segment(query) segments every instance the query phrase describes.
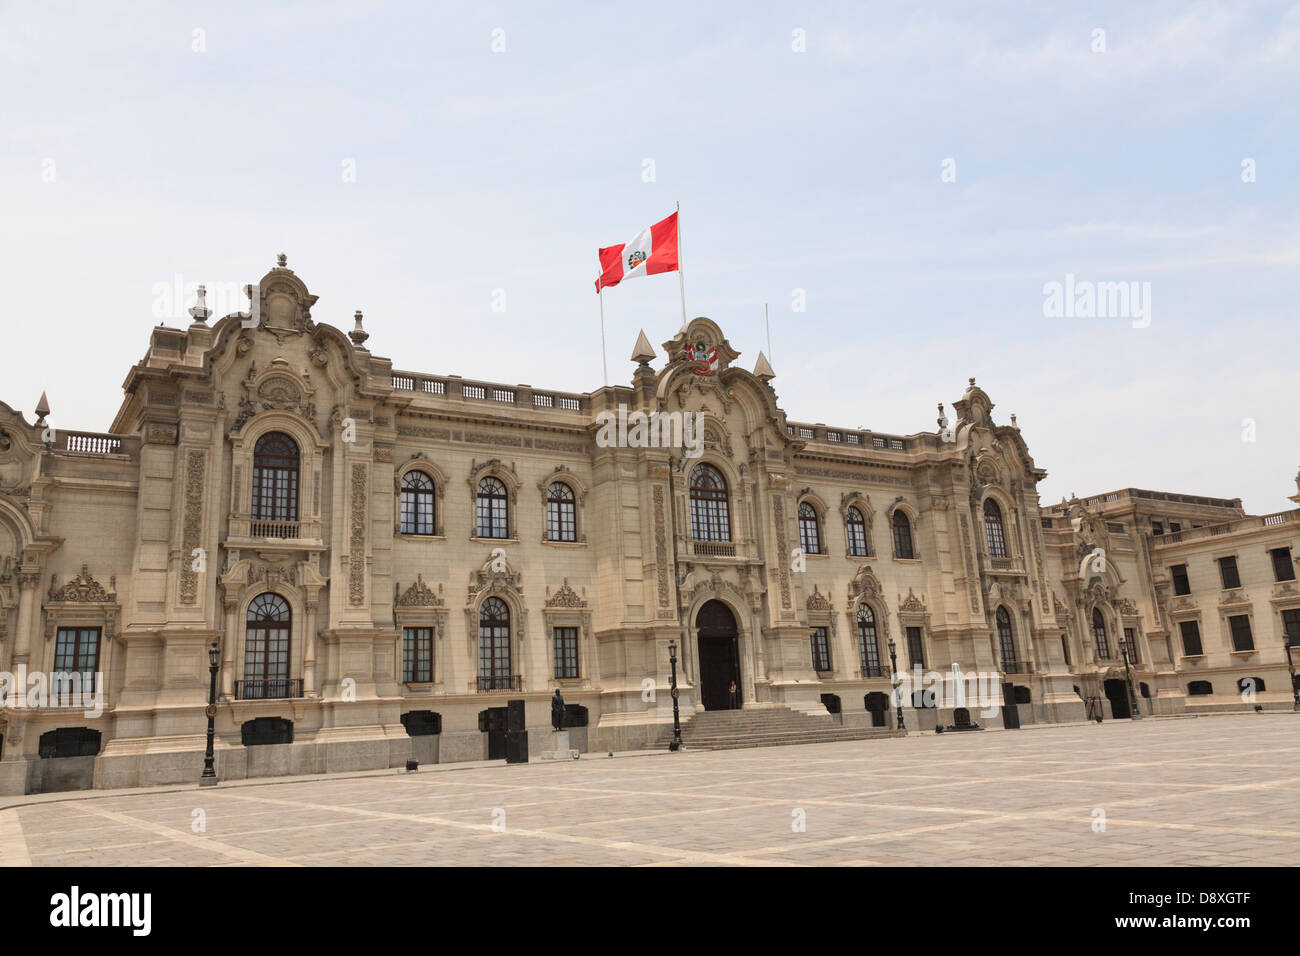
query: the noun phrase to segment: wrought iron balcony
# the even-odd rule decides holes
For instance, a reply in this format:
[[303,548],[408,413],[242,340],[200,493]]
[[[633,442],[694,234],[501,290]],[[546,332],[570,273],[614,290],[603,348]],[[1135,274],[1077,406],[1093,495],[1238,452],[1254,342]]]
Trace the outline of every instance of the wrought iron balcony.
[[860,679],[879,678],[887,676],[882,666],[878,665],[873,665],[860,668]]
[[498,691],[523,691],[523,680],[521,675],[500,675],[484,676],[480,675],[476,682],[476,689],[478,693],[488,693]]
[[234,682],[235,700],[257,700],[299,698],[303,696],[303,679],[284,678],[286,679],[240,680]]

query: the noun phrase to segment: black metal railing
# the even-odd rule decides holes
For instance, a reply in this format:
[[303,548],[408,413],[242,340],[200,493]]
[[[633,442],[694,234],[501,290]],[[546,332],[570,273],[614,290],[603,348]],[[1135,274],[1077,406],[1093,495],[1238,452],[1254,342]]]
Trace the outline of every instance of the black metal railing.
[[303,679],[284,679],[244,680],[234,681],[235,700],[252,700],[298,698],[303,696]]
[[1009,660],[1003,660],[1002,665],[1003,673],[1008,674],[1027,674],[1032,673],[1032,666],[1029,662]]
[[522,691],[522,675],[494,675],[492,676],[478,676],[477,681],[477,693],[496,691]]
[[860,675],[861,679],[876,678],[887,676],[883,667],[879,665],[869,665],[860,668]]

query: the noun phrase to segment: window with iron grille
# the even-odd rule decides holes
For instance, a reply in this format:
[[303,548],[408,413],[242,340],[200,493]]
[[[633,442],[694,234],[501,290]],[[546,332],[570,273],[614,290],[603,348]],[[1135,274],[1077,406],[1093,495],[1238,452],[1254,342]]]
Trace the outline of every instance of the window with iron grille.
[[798,522],[801,548],[805,554],[821,554],[817,512],[809,502],[802,502],[798,508]]
[[731,541],[727,488],[725,480],[717,469],[707,464],[699,464],[692,470],[690,480],[690,507],[693,539],[697,541]]
[[553,631],[554,645],[554,676],[558,679],[574,679],[579,677],[578,658],[578,627],[555,627]]
[[1183,644],[1185,656],[1201,656],[1203,652],[1198,623],[1194,620],[1181,621],[1179,625]]
[[1191,592],[1189,579],[1187,569],[1187,565],[1175,565],[1170,568],[1175,595],[1189,595]]
[[[96,674],[98,666],[101,628],[59,628],[57,632],[54,670],[56,674],[77,675],[81,691],[93,691],[96,686]],[[70,686],[62,690],[72,690]]]
[[432,682],[432,627],[406,627],[403,633],[403,681],[409,683]]
[[814,670],[821,672],[831,671],[828,628],[823,626],[814,628],[811,634],[811,656]]
[[1283,631],[1287,645],[1300,645],[1300,609],[1290,609],[1282,612]]
[[1011,671],[1017,660],[1010,616],[1005,607],[999,606],[996,613],[996,620],[1001,660],[1005,671]]
[[506,604],[499,598],[489,596],[480,607],[479,676],[481,682],[485,682],[488,689],[508,689],[510,685],[511,670],[510,635],[510,612]]
[[895,510],[891,520],[894,544],[894,558],[910,559],[914,558],[914,554],[911,525],[907,515],[901,510]]
[[289,697],[289,663],[291,612],[287,602],[280,595],[268,592],[259,595],[250,602],[246,616],[244,678],[247,696],[257,695],[268,698]]
[[434,535],[435,486],[431,478],[425,472],[414,470],[406,473],[401,480],[400,503],[400,530],[402,534],[423,535]]
[[1092,616],[1092,625],[1097,657],[1103,660],[1111,660],[1111,651],[1104,617],[1099,609],[1094,608]]
[[1219,558],[1219,565],[1223,589],[1235,589],[1240,587],[1241,583],[1236,562],[1236,557],[1229,557]]
[[855,507],[850,507],[846,514],[846,528],[849,554],[853,556],[868,556],[868,551],[865,520],[860,510]]
[[1249,616],[1245,615],[1235,615],[1228,618],[1234,651],[1249,651],[1254,650],[1253,636]]
[[60,728],[42,734],[38,742],[38,758],[54,758],[92,756],[98,755],[103,737],[100,731],[84,727]]
[[252,519],[268,521],[296,521],[299,466],[299,453],[297,443],[289,436],[280,432],[269,432],[259,438],[254,447],[252,503]]
[[1270,553],[1276,582],[1288,581],[1294,581],[1297,577],[1290,547],[1273,548]]
[[576,506],[574,493],[570,486],[562,482],[554,482],[548,487],[547,502],[547,540],[571,542],[576,541]]
[[989,555],[993,558],[1006,558],[1007,554],[1001,510],[996,501],[990,498],[985,501],[983,509],[986,529],[986,535]]
[[1170,522],[1170,533],[1177,533],[1181,531],[1181,524],[1178,522]]
[[1153,536],[1163,536],[1164,532],[1164,527],[1162,522],[1152,521],[1152,530]]
[[508,538],[508,505],[506,489],[503,483],[495,477],[487,476],[480,480],[477,490],[476,505],[477,509],[476,536],[482,538]]
[[857,621],[862,671],[864,676],[882,676],[880,652],[874,613],[871,607],[863,603],[859,608],[857,614]]
[[924,647],[922,637],[922,629],[918,627],[906,627],[906,636],[910,663],[914,666],[925,667]]
[[1122,642],[1127,654],[1129,662],[1134,665],[1138,665],[1140,663],[1135,633],[1134,628],[1124,628]]

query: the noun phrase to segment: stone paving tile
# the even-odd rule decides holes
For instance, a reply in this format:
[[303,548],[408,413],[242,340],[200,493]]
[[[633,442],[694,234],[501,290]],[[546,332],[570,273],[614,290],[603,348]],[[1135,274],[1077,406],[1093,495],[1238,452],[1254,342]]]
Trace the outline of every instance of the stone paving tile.
[[963,865],[1300,865],[1300,809],[1294,796],[1300,781],[1300,719],[1268,715],[1074,726],[1019,732],[993,732],[682,754],[652,759],[586,759],[576,762],[478,766],[464,770],[325,779],[299,778],[250,786],[112,795],[30,804],[15,811],[33,865],[227,866],[254,863],[367,866],[446,865],[508,866]]

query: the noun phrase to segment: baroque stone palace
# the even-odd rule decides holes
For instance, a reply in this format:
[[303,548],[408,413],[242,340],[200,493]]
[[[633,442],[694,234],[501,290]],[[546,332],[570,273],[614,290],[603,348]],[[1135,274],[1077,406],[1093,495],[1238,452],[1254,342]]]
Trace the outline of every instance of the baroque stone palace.
[[[696,317],[664,345],[664,365],[642,335],[630,384],[579,394],[402,371],[369,350],[360,312],[350,334],[312,320],[316,298],[282,259],[250,292],[250,311],[210,323],[201,298],[188,329],[155,327],[146,356],[127,373],[124,399],[106,435],[65,430],[41,398],[34,421],[0,403],[0,670],[15,674],[79,673],[102,695],[100,713],[74,701],[10,696],[0,715],[0,793],[195,781],[202,768],[211,643],[218,643],[217,768],[220,778],[402,766],[406,759],[457,761],[500,756],[506,700],[524,699],[532,753],[550,749],[548,697],[559,687],[568,705],[574,747],[595,752],[661,745],[671,725],[669,643],[677,645],[681,711],[687,722],[702,710],[786,708],[850,726],[893,726],[891,647],[899,669],[996,674],[999,700],[978,721],[997,728],[1013,707],[1021,723],[1126,716],[1135,702],[1143,715],[1292,706],[1284,634],[1300,642],[1299,510],[1252,518],[1237,501],[1129,489],[1043,508],[1035,487],[1044,477],[1016,424],[995,422],[993,401],[973,380],[935,431],[904,436],[787,421],[763,355],[750,373],[714,322]],[[598,440],[602,414],[628,412],[691,413],[701,446]],[[953,700],[905,697],[903,711],[909,730],[963,721]]]

